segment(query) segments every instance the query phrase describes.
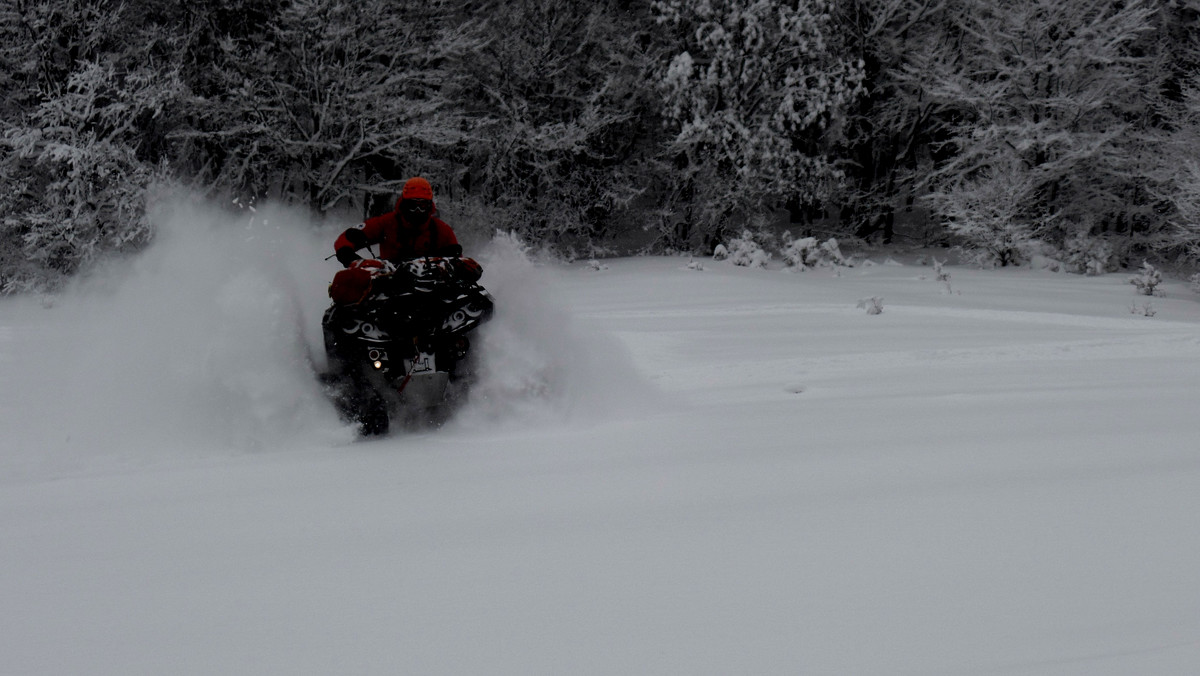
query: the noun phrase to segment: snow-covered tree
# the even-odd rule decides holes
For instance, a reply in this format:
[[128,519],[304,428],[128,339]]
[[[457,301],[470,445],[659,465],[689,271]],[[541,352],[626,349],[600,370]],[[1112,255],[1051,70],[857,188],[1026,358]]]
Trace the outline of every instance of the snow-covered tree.
[[68,273],[104,250],[118,250],[148,240],[151,233],[145,212],[145,189],[166,172],[138,156],[143,139],[138,128],[163,112],[163,108],[178,98],[178,82],[146,70],[118,75],[113,68],[91,63],[71,75],[64,93],[46,101],[32,114],[29,127],[8,129],[4,139],[15,160],[29,162],[33,167],[23,187],[39,192],[25,203],[28,208],[6,218],[5,226],[22,231],[25,249],[31,259]]
[[800,0],[784,3],[762,0],[658,0],[653,3],[660,24],[668,28],[679,43],[659,79],[667,118],[675,134],[672,147],[682,172],[677,193],[680,203],[694,208],[678,237],[686,241],[696,226],[704,238],[717,239],[732,219],[759,214],[791,202],[806,204],[820,201],[841,178],[841,172],[827,151],[840,134],[843,110],[861,91],[863,64],[841,50],[831,13],[834,3],[823,0]]
[[1072,235],[1150,227],[1141,221],[1148,200],[1139,184],[1145,139],[1150,59],[1144,48],[1155,11],[1150,0],[967,0],[957,5],[953,31],[926,35],[904,69],[907,81],[941,106],[948,139],[933,151],[948,158],[930,174],[928,202],[956,235],[1000,265],[1020,261],[1026,242],[1038,241],[1061,247]]
[[220,36],[217,45],[224,89],[197,101],[195,131],[186,136],[193,145],[192,156],[206,171],[208,180],[236,192],[300,200],[322,210],[341,204],[356,203],[364,193],[376,193],[389,201],[406,177],[420,172],[443,184],[449,179],[448,150],[463,139],[463,119],[450,98],[462,73],[451,65],[481,44],[475,23],[454,20],[458,4],[444,0],[345,2],[341,0],[290,0],[271,17],[260,42],[242,41],[231,35]]
[[1157,77],[1154,116],[1160,122],[1163,132],[1150,140],[1145,165],[1148,190],[1156,199],[1156,215],[1162,215],[1168,224],[1157,240],[1160,255],[1179,257],[1190,264],[1200,262],[1200,161],[1197,157],[1197,149],[1200,145],[1200,76],[1196,75],[1200,62],[1200,6],[1193,2],[1164,2],[1158,18],[1157,43],[1162,45],[1157,54]]
[[0,290],[9,291],[51,284],[59,276],[72,273],[104,252],[123,250],[146,241],[152,233],[145,215],[146,188],[164,175],[160,145],[166,131],[161,123],[162,113],[181,98],[181,86],[175,71],[145,63],[155,44],[135,40],[125,49],[120,38],[140,25],[127,6],[99,0],[75,3],[25,2],[14,24],[5,22],[0,39],[4,44],[3,59],[16,67],[8,73],[13,94],[0,119],[0,174],[4,188],[0,196]]
[[465,101],[472,112],[472,132],[461,182],[470,198],[484,203],[495,227],[514,230],[529,239],[564,250],[599,243],[620,226],[617,222],[640,193],[649,174],[646,165],[648,128],[654,121],[654,101],[645,85],[651,65],[643,39],[647,26],[634,12],[619,12],[618,3],[583,0],[520,0],[486,3],[478,13],[486,17],[486,33],[496,37],[466,60],[470,82]]
[[[838,5],[835,16],[840,30],[846,34],[854,55],[864,63],[864,94],[848,109],[845,146],[838,151],[846,158],[846,187],[835,196],[843,225],[862,238],[880,233],[884,242],[891,242],[897,214],[913,210],[918,184],[931,167],[930,147],[937,139],[939,114],[945,104],[931,99],[920,86],[904,75],[904,68],[913,55],[913,46],[921,43],[925,36],[951,30],[952,13],[949,0],[846,0]],[[932,239],[938,237],[936,231],[930,230]]]

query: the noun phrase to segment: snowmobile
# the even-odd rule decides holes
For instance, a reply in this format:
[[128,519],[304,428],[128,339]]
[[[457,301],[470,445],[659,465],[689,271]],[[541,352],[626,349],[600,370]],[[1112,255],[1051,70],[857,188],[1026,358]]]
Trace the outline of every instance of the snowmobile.
[[483,270],[473,259],[424,257],[397,264],[373,259],[356,261],[336,274],[328,290],[333,302],[323,315],[322,327],[329,368],[321,379],[343,418],[356,425],[363,436],[386,434],[393,417],[407,426],[441,425],[464,396],[471,377],[469,334],[490,318],[495,307],[493,298],[478,282]]

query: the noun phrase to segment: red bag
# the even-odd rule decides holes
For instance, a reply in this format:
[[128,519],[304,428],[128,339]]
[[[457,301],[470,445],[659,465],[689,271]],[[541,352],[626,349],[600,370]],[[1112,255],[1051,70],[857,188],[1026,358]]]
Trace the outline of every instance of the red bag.
[[350,305],[358,303],[365,299],[371,292],[372,282],[375,276],[383,271],[383,264],[377,260],[356,260],[347,268],[337,272],[329,286],[328,293],[331,299],[337,304]]
[[458,259],[456,270],[461,278],[467,281],[472,282],[478,281],[482,276],[483,271],[482,266],[473,259],[465,257]]

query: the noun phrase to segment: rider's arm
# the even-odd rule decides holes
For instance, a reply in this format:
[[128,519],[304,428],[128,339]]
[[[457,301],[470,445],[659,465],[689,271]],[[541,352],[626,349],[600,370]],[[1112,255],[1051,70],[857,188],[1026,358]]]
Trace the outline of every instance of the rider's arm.
[[352,262],[362,258],[355,252],[360,248],[367,245],[365,237],[360,228],[350,228],[343,232],[337,239],[335,243],[335,254],[339,262],[348,267]]
[[334,246],[337,259],[345,266],[349,266],[352,262],[361,258],[356,252],[372,243],[378,243],[381,239],[381,226],[377,219],[369,219],[359,226],[347,229],[337,239]]

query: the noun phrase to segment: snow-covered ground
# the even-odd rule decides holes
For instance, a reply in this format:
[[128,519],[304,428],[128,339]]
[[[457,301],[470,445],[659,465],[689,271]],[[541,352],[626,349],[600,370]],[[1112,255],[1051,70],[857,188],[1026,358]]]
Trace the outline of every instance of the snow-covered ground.
[[[308,364],[333,263],[321,261],[329,242],[269,225],[231,229],[194,214],[122,273],[49,302],[15,298],[0,302],[0,668],[3,674],[1044,674],[1192,674],[1200,662],[1200,295],[1175,282],[1158,299],[1135,296],[1127,274],[1091,278],[1027,270],[980,271],[952,266],[949,287],[909,257],[846,270],[788,273],[667,257],[610,260],[601,268],[531,264],[503,239],[476,251],[500,311],[476,344],[487,359],[475,401],[447,428],[356,443],[323,400]],[[884,313],[869,316],[857,302],[881,296]]]

